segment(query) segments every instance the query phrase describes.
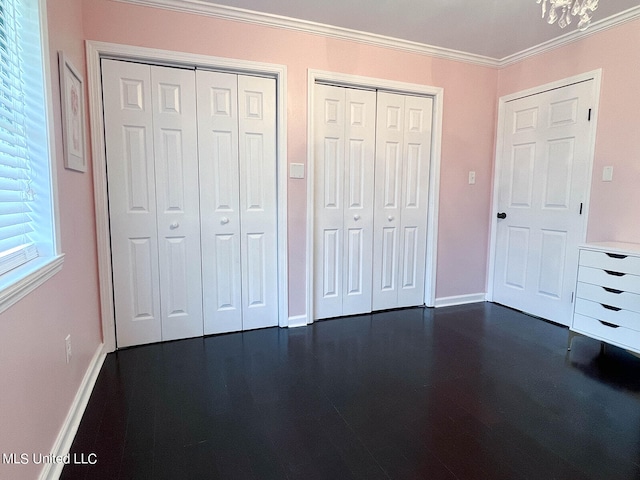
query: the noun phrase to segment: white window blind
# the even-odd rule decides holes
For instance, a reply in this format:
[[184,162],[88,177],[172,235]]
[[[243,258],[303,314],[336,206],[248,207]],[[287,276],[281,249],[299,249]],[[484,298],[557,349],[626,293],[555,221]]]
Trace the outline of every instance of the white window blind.
[[[37,218],[50,211],[49,169],[42,85],[42,63],[39,34],[37,7],[35,2],[35,12],[29,10],[30,0],[0,0],[0,275],[5,273],[37,257],[39,253],[42,233],[51,242],[50,220],[45,219],[42,232]],[[43,208],[39,203],[47,204]]]

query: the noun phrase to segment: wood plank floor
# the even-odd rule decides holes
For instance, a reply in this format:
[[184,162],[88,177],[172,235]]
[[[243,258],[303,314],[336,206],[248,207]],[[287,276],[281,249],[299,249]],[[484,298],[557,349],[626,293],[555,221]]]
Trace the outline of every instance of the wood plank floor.
[[62,479],[376,479],[640,479],[640,359],[612,346],[601,356],[599,342],[582,336],[574,339],[572,352],[566,353],[567,329],[488,303],[437,309],[407,309],[319,322],[306,328],[261,330],[158,344],[119,351],[107,357],[71,450],[78,455],[96,453],[96,465],[67,465]]

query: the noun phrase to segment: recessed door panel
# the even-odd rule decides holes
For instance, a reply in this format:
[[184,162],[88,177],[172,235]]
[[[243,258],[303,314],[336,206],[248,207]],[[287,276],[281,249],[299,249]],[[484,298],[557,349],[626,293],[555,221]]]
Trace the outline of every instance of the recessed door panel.
[[129,241],[129,259],[128,264],[131,268],[132,279],[131,283],[132,287],[131,291],[133,308],[131,321],[144,321],[153,320],[157,315],[155,302],[154,281],[154,275],[155,271],[154,266],[155,261],[153,243],[150,238],[131,238]]
[[155,196],[150,189],[155,187],[149,184],[150,179],[149,170],[153,171],[153,167],[148,165],[151,155],[146,151],[147,145],[147,129],[139,126],[128,126],[124,125],[122,129],[123,139],[122,143],[123,147],[122,158],[125,164],[124,173],[126,176],[126,185],[127,189],[126,194],[128,201],[128,212],[151,213],[150,204],[150,200],[155,200]]
[[533,186],[533,178],[535,158],[535,144],[530,144],[514,145],[512,149],[510,170],[511,172],[511,179],[510,198],[509,205],[512,207],[529,208],[532,204]]
[[574,138],[551,139],[547,145],[547,149],[543,208],[565,209],[569,208],[570,203],[574,150]]
[[521,227],[509,227],[506,255],[505,285],[522,290],[526,287],[527,262],[529,247],[529,241],[530,229]]
[[538,293],[554,300],[561,299],[564,280],[564,261],[566,254],[566,248],[567,232],[563,231],[557,231],[542,229],[542,235],[538,285]]

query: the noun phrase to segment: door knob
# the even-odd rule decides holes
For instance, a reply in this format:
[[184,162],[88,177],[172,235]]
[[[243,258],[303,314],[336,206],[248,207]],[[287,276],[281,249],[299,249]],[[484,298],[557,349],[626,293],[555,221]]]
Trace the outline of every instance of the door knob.
[[174,222],[168,227],[172,230],[177,229],[179,227],[179,223],[178,222]]
[[504,219],[508,216],[507,215],[505,212],[501,212],[497,214],[497,218],[500,219]]
[[356,214],[357,215],[353,215],[355,216],[353,217],[355,221],[357,221],[361,218],[360,215]]
[[224,225],[225,224],[229,223],[229,218],[227,217],[222,217],[220,223]]
[[393,216],[389,216],[387,217],[389,222],[393,221],[394,219],[394,217]]

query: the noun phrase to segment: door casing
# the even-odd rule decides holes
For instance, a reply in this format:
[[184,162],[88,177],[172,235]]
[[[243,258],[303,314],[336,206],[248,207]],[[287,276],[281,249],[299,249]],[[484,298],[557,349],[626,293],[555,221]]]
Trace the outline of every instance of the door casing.
[[102,326],[104,353],[116,351],[114,298],[112,278],[105,149],[104,126],[100,62],[101,58],[108,58],[172,66],[185,66],[231,72],[239,74],[271,77],[276,80],[277,182],[277,215],[278,227],[277,231],[278,271],[278,306],[279,326],[284,327],[289,326],[288,310],[287,241],[287,148],[286,137],[287,127],[286,106],[287,76],[286,67],[282,65],[232,59],[164,50],[94,41],[86,41],[87,75],[91,129],[91,143],[96,222],[96,227]]
[[602,70],[598,69],[588,72],[504,96],[499,98],[498,113],[498,119],[496,133],[495,163],[493,185],[489,250],[488,254],[489,260],[487,274],[487,286],[486,301],[493,301],[496,257],[497,229],[497,219],[501,170],[504,160],[503,155],[504,139],[502,135],[505,125],[506,103],[521,98],[568,86],[576,83],[593,80],[593,102],[591,114],[591,118],[593,133],[590,139],[588,165],[588,174],[583,212],[585,219],[583,224],[582,241],[586,241],[589,218],[590,195],[593,176],[593,162],[594,158],[598,116]]
[[[424,299],[425,306],[434,307],[436,282],[438,219],[440,172],[440,165],[442,134],[443,88],[339,73],[309,69],[307,86],[308,98],[308,130],[307,139],[313,139],[314,125],[313,121],[315,100],[314,87],[315,83],[325,83],[345,87],[383,90],[388,92],[411,95],[430,96],[433,100],[433,119],[431,145],[431,162],[429,172],[429,194],[427,214],[427,242]],[[313,279],[314,226],[312,221],[314,213],[314,143],[308,140],[307,147],[307,249],[306,264],[307,280],[306,303],[305,314],[290,318],[290,326],[299,326],[313,323],[313,294],[314,290]]]

